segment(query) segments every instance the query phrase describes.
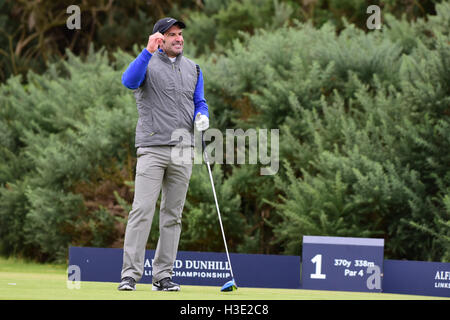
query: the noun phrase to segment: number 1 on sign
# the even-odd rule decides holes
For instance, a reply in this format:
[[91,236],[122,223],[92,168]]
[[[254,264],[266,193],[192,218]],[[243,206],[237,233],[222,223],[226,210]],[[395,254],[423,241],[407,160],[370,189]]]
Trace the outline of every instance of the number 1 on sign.
[[315,266],[315,273],[311,274],[310,277],[312,279],[326,279],[326,275],[321,273],[322,263],[322,255],[320,254],[316,254],[311,260]]

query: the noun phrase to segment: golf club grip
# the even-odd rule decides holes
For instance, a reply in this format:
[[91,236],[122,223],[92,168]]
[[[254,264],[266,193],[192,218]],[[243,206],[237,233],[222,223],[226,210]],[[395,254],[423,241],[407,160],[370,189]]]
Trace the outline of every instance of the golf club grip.
[[209,163],[209,161],[206,151],[206,144],[204,140],[204,132],[203,130],[201,135],[202,145],[202,152],[204,156],[205,162],[208,163]]
[[204,132],[203,130],[201,134],[202,146],[202,151],[204,152],[206,148],[206,145],[204,139]]

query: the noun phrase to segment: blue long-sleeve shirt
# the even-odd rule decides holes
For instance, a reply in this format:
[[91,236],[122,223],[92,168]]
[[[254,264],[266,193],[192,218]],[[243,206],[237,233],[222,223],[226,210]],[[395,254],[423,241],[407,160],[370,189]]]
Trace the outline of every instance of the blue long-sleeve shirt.
[[[144,80],[146,75],[147,67],[152,55],[147,49],[143,49],[141,53],[137,57],[134,61],[132,61],[122,76],[122,82],[124,86],[130,89],[136,89],[140,87]],[[209,117],[209,113],[208,108],[204,95],[204,87],[203,74],[200,68],[196,86],[193,99],[194,101],[194,119],[198,112]]]

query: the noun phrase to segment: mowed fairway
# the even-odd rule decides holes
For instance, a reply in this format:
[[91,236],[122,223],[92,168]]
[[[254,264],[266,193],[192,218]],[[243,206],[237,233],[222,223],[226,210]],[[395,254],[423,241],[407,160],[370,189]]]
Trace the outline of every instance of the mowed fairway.
[[241,287],[237,291],[225,293],[220,291],[220,287],[196,286],[183,285],[181,292],[157,292],[151,291],[151,284],[137,284],[137,290],[133,292],[118,292],[116,283],[94,282],[81,282],[79,290],[75,288],[69,289],[67,285],[66,266],[62,265],[43,265],[15,260],[0,258],[0,300],[27,300],[31,299],[50,300],[112,300],[116,299],[123,300],[129,299],[138,300],[261,300],[377,300],[388,300],[443,299],[445,298],[408,295],[330,291],[282,289],[246,288]]

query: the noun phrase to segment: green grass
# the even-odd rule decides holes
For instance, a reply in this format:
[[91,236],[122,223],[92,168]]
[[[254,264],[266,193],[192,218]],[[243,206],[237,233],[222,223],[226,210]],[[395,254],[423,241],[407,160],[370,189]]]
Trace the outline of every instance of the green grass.
[[37,264],[16,259],[8,259],[0,258],[0,300],[29,300],[33,299],[50,300],[113,300],[117,299],[122,300],[132,299],[137,300],[219,300],[223,299],[230,300],[352,300],[413,300],[444,299],[446,298],[378,293],[365,293],[353,292],[286,289],[241,288],[236,291],[227,293],[221,292],[219,287],[201,286],[191,286],[183,285],[181,292],[153,292],[149,284],[137,284],[137,290],[133,292],[118,292],[117,283],[95,282],[80,282],[80,289],[71,289],[67,288],[66,265]]

